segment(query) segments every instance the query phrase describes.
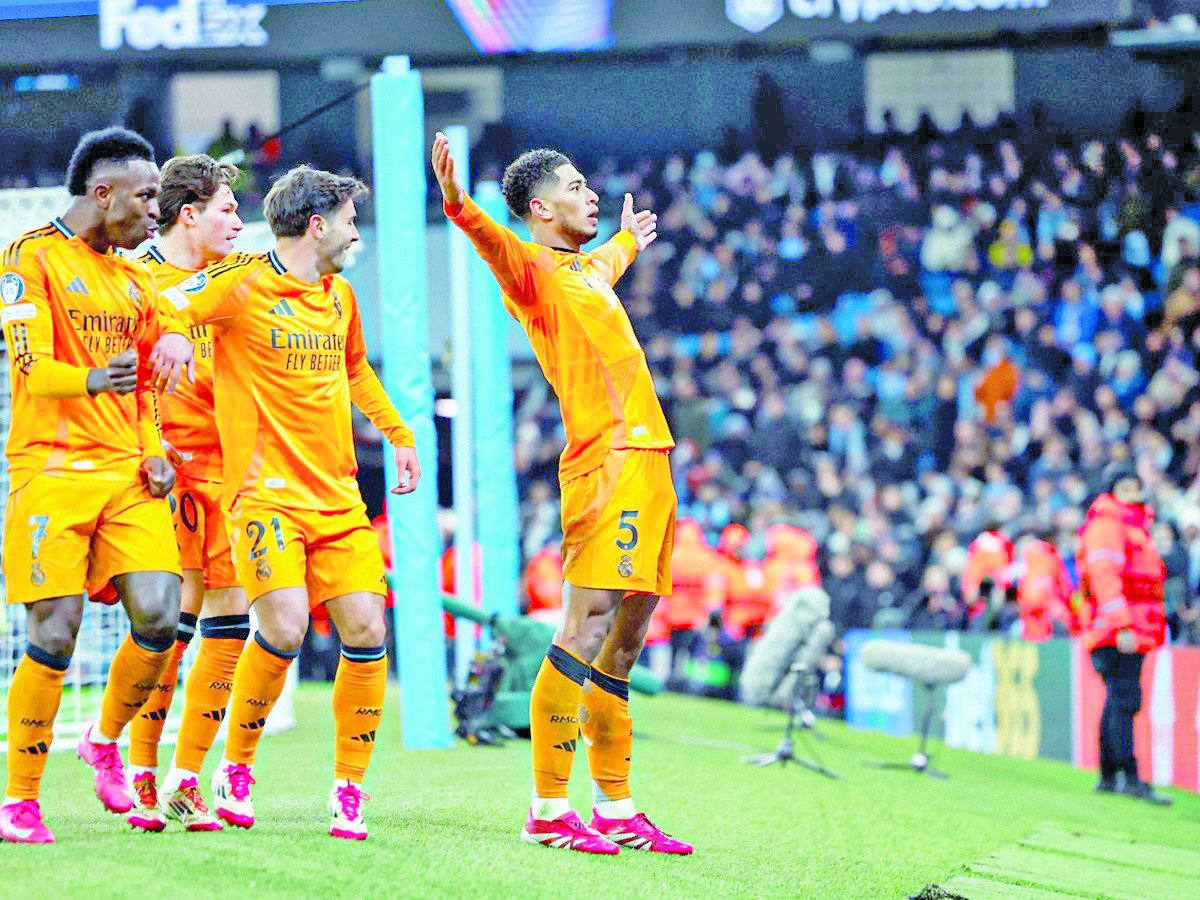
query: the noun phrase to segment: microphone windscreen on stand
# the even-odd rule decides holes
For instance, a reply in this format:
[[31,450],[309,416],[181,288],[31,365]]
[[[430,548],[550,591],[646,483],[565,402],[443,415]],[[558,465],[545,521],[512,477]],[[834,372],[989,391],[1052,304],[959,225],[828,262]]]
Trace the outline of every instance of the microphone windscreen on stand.
[[828,618],[829,596],[819,587],[809,587],[798,591],[788,597],[779,613],[767,626],[763,634],[750,650],[739,683],[740,700],[749,705],[768,705],[784,708],[792,695],[793,669],[815,671],[818,661],[835,636],[835,630]]

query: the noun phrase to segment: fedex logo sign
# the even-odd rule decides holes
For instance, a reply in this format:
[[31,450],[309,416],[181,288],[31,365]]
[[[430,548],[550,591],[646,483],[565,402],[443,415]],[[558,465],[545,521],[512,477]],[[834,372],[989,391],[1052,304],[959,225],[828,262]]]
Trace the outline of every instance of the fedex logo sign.
[[167,7],[144,5],[137,0],[99,0],[100,45],[103,49],[116,50],[125,45],[137,50],[207,48],[250,46],[263,46],[269,41],[262,23],[267,11],[266,5],[259,3],[237,5],[224,0],[176,0]]

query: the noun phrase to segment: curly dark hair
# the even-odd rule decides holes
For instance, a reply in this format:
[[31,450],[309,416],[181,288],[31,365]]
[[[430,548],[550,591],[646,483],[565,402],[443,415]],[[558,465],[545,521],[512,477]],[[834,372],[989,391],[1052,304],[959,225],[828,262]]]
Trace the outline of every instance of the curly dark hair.
[[120,126],[86,133],[81,137],[70,159],[66,174],[66,185],[71,195],[77,197],[87,194],[87,184],[100,161],[125,162],[132,160],[146,160],[154,165],[156,156],[150,142],[138,134]]
[[529,202],[555,178],[555,169],[571,162],[566,156],[557,150],[541,148],[527,151],[515,159],[505,170],[502,181],[502,192],[508,206],[515,216],[525,221],[530,214]]

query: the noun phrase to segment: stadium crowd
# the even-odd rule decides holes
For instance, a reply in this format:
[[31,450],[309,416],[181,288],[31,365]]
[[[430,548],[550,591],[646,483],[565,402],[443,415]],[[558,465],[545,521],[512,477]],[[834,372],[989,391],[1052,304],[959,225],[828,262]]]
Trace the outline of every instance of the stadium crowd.
[[[1118,140],[1075,143],[1056,138],[1049,123],[1002,121],[986,131],[970,123],[943,135],[925,118],[917,132],[859,140],[851,150],[794,157],[760,133],[757,147],[624,165],[602,160],[591,178],[602,198],[634,192],[638,206],[659,211],[659,240],[626,277],[620,290],[646,351],[680,446],[672,456],[681,511],[708,552],[718,544],[759,571],[780,559],[779,522],[794,526],[787,541],[798,571],[816,564],[838,627],[1018,628],[1015,598],[1026,547],[1036,536],[1052,542],[1073,575],[1076,536],[1088,507],[1115,468],[1135,464],[1157,517],[1152,533],[1168,565],[1167,604],[1174,640],[1200,644],[1200,132],[1178,126],[1160,129],[1137,109]],[[532,557],[557,539],[555,458],[562,445],[553,396],[526,405],[516,436],[526,556]],[[1017,540],[1015,563],[1001,581],[1015,586],[1001,615],[977,616],[967,571],[971,541],[998,523],[1001,540]],[[702,629],[706,611],[680,612],[678,594],[664,612],[674,631]],[[730,589],[708,596],[712,609],[730,606]]]

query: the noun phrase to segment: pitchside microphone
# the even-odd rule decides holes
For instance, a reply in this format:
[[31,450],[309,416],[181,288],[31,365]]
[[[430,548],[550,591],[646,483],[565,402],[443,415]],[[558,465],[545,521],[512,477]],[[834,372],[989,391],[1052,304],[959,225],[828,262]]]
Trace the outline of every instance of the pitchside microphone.
[[896,641],[876,639],[868,641],[862,646],[861,657],[864,664],[872,670],[898,675],[926,685],[951,684],[962,680],[971,669],[971,657],[964,651]]
[[875,767],[889,769],[908,769],[942,779],[949,778],[947,774],[930,767],[931,760],[927,750],[935,705],[935,696],[938,685],[955,683],[963,679],[971,669],[971,657],[964,651],[889,640],[871,640],[862,645],[861,656],[866,668],[907,678],[924,685],[926,694],[924,714],[921,719],[919,748],[908,763],[875,763]]
[[789,671],[812,670],[835,636],[835,630],[828,618],[829,596],[819,587],[808,587],[795,592],[785,602],[782,610],[768,625],[762,636],[751,648],[739,681],[740,700],[751,705],[761,705],[774,699],[782,706],[791,693],[785,684]]

